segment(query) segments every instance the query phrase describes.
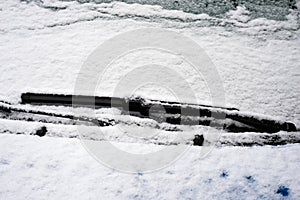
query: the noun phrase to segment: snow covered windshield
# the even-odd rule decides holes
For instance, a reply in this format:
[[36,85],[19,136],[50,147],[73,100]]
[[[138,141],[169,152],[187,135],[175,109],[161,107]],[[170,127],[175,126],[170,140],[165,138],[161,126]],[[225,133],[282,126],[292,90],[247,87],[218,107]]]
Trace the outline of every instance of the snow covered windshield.
[[0,195],[0,199],[38,199],[42,197],[53,199],[166,199],[300,199],[300,176],[299,172],[300,128],[300,0],[64,0],[11,0],[0,2],[0,143]]

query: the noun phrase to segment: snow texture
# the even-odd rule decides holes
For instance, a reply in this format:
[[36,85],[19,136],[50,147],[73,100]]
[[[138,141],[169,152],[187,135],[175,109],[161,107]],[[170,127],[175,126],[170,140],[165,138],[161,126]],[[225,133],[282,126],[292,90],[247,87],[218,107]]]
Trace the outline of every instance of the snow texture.
[[[151,173],[125,174],[106,167],[94,160],[86,151],[78,139],[55,138],[32,136],[0,134],[0,181],[1,185],[0,189],[1,199],[40,199],[160,199],[285,199],[299,199],[300,176],[298,172],[300,160],[298,154],[300,145],[289,145],[281,147],[257,147],[253,148],[241,147],[228,147],[216,148],[204,159],[199,158],[199,147],[192,147],[174,163],[159,171]],[[126,149],[134,148],[137,153],[148,148],[154,149],[161,147],[154,145],[146,145],[139,144],[127,146],[126,143],[115,143],[118,147]]]
[[[220,17],[203,13],[197,14],[176,9],[171,10],[155,5],[128,4],[121,2],[101,3],[101,4],[51,0],[39,1],[25,1],[11,0],[0,2],[0,100],[16,104],[20,102],[20,94],[26,92],[57,93],[73,94],[76,79],[85,60],[104,41],[124,32],[141,28],[164,28],[181,33],[197,42],[205,51],[211,59],[219,72],[225,89],[226,105],[236,107],[246,113],[255,113],[272,116],[284,121],[289,120],[300,126],[300,81],[300,24],[299,17],[300,1],[297,2],[298,9],[288,10],[281,20],[267,16],[256,16],[249,6],[240,6],[225,13]],[[77,138],[76,127],[69,125],[47,125],[47,136],[41,137],[29,135],[45,125],[40,122],[18,122],[0,119],[0,199],[173,199],[300,199],[299,144],[279,146],[247,147],[217,147],[204,159],[198,158],[201,147],[193,147],[172,165],[153,173],[124,174],[108,168],[95,161],[85,150]],[[149,50],[144,52],[133,52],[116,60],[104,78],[106,83],[94,93],[100,96],[111,96],[113,88],[123,74],[134,67],[152,62],[179,70],[193,89],[197,98],[197,102],[185,95],[185,88],[179,88],[179,92],[184,96],[184,102],[211,104],[210,94],[204,79],[188,71],[189,65],[176,56]],[[118,128],[133,131],[132,125],[118,125],[117,128],[108,127],[101,128],[104,135],[97,139],[113,141],[120,148],[137,153],[159,149],[161,145],[150,144],[158,141],[139,141],[118,132]],[[149,84],[139,89],[135,94],[145,98],[174,101],[176,97],[169,91],[154,84]],[[183,127],[182,131],[169,132],[164,130],[158,140],[168,142],[176,136],[179,142],[191,140],[195,133],[205,133],[209,127]],[[97,137],[99,127],[87,127],[88,136]],[[118,111],[102,110],[96,113],[103,117],[110,116]],[[238,135],[242,141],[257,139],[255,135]],[[153,128],[135,128],[138,133],[146,133]],[[134,121],[149,124],[154,122],[135,118]],[[69,112],[68,108],[57,107],[56,110]],[[132,96],[125,91],[118,96]],[[223,136],[229,140],[233,133]],[[28,135],[14,135],[21,132]],[[282,137],[287,133],[279,132]]]
[[[239,8],[235,11],[230,11],[227,17],[219,19],[203,14],[197,15],[174,10],[163,10],[159,7],[135,4],[114,3],[108,4],[102,4],[48,1],[49,5],[65,8],[55,11],[44,7],[34,2],[2,1],[0,16],[2,20],[0,27],[1,32],[0,45],[1,78],[0,95],[2,100],[18,103],[21,92],[73,93],[75,81],[81,66],[91,52],[104,41],[118,34],[139,28],[156,27],[166,28],[183,33],[195,41],[204,49],[216,66],[223,82],[227,104],[232,105],[242,110],[275,116],[279,117],[284,120],[290,120],[299,124],[299,67],[300,60],[299,17],[298,10],[292,11],[283,22],[258,18],[248,21],[247,12],[244,8]],[[111,69],[112,73],[117,72],[113,76],[109,73],[99,95],[111,95],[112,88],[119,80],[121,70],[132,66],[134,58],[137,65],[144,64],[154,60],[158,64],[182,70],[183,75],[194,91],[198,101],[211,103],[209,93],[204,80],[199,84],[193,85],[194,80],[199,80],[199,77],[183,69],[188,69],[187,64],[168,54],[169,59],[165,59],[166,55],[151,51],[131,53],[125,58],[117,60]],[[174,100],[174,96],[162,88],[151,85],[146,85],[136,93],[147,98]],[[168,15],[176,16],[176,20],[168,19]],[[198,20],[190,22],[190,17]],[[194,100],[186,97],[187,102]],[[124,93],[118,95],[133,95]],[[104,9],[106,14],[99,11]],[[119,14],[128,16],[123,18]],[[180,92],[184,94],[185,88]],[[119,15],[115,16],[116,11]]]

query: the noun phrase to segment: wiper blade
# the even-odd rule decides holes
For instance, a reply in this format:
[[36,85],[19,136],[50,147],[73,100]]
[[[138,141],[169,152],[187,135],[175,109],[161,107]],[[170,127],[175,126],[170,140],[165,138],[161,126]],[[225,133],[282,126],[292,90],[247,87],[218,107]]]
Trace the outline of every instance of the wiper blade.
[[[273,133],[281,131],[298,131],[294,123],[276,120],[268,117],[264,117],[257,115],[252,115],[241,112],[235,108],[217,107],[206,105],[189,104],[185,103],[173,102],[154,100],[147,100],[140,98],[134,98],[130,99],[114,97],[105,97],[93,96],[73,95],[51,94],[27,93],[23,93],[21,96],[22,104],[45,105],[57,105],[83,107],[110,108],[119,108],[123,113],[144,118],[150,118],[159,121],[163,118],[167,123],[179,125],[201,125],[210,126],[214,123],[219,129],[220,125],[229,132],[262,132]],[[149,110],[151,109],[156,107],[156,109]]]

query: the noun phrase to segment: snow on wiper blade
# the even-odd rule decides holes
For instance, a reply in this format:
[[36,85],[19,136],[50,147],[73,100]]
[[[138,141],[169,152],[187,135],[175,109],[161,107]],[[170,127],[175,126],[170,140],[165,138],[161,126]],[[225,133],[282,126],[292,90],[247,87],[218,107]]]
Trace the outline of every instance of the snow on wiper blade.
[[262,132],[273,133],[281,131],[296,131],[297,129],[293,123],[276,120],[270,117],[268,117],[240,112],[237,108],[233,108],[217,107],[205,105],[190,104],[155,100],[146,100],[141,98],[125,99],[127,98],[109,97],[86,96],[76,95],[48,94],[27,93],[21,94],[22,104],[53,105],[57,105],[81,107],[113,108],[118,108],[125,114],[127,114],[140,117],[153,119],[159,122],[166,122],[170,124],[183,125],[201,125],[210,126],[213,124],[219,128],[221,127],[232,132]]
[[123,98],[115,97],[93,96],[75,95],[53,94],[31,93],[23,93],[21,96],[21,103],[24,104],[28,103],[29,104],[43,104],[74,105],[74,104],[78,105],[82,105],[100,107],[122,107],[127,104],[133,108],[131,109],[138,109],[135,107],[142,107],[142,106],[146,107],[147,104],[160,104],[166,107],[170,106],[175,109],[177,107],[197,107],[218,108],[228,110],[232,110],[239,111],[239,109],[231,107],[225,107],[208,105],[200,104],[182,103],[169,101],[154,100],[150,100],[141,98]]

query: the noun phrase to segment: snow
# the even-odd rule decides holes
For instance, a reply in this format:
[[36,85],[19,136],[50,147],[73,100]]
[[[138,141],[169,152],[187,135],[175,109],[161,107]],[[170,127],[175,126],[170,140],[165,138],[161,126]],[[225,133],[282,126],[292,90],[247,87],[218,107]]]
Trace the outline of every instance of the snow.
[[[10,102],[15,106],[20,102],[20,94],[26,92],[57,93],[72,94],[81,67],[87,58],[101,43],[119,34],[141,28],[163,28],[180,33],[190,38],[202,47],[215,65],[222,80],[225,92],[226,101],[224,106],[237,107],[245,114],[254,113],[259,117],[271,117],[280,120],[293,122],[300,128],[300,109],[299,105],[300,89],[299,79],[300,75],[300,41],[299,0],[297,2],[298,10],[293,10],[282,20],[249,17],[253,14],[244,7],[229,11],[221,18],[204,14],[195,14],[183,12],[179,10],[166,10],[159,6],[132,4],[117,2],[97,4],[71,1],[65,2],[54,0],[20,2],[16,0],[0,1],[0,100]],[[159,132],[154,128],[158,124],[151,120],[129,117],[133,124],[128,124],[128,118],[121,115],[118,110],[102,109],[96,111],[96,115],[105,119],[113,117],[121,123],[113,127],[92,127],[78,126],[85,130],[85,136],[98,142],[110,141],[119,148],[134,154],[144,154],[150,151],[157,151],[164,146],[155,144],[190,144],[195,134],[220,134],[220,142],[205,159],[200,158],[202,147],[191,147],[175,162],[161,170],[150,173],[125,174],[99,163],[84,149],[75,126],[69,125],[45,124],[41,122],[14,121],[5,119],[0,119],[0,199],[99,199],[198,199],[300,199],[299,144],[278,146],[232,147],[225,144],[253,141],[264,142],[261,137],[269,134],[236,133],[224,133],[212,128],[199,126],[195,127],[181,126],[179,131],[166,131],[172,125],[162,124]],[[149,49],[144,51],[132,52],[115,60],[105,78],[105,83],[94,94],[103,96],[112,94],[112,89],[125,72],[152,62],[178,71],[191,86],[198,102],[188,97],[185,86],[177,89],[185,102],[211,104],[211,97],[204,79],[190,71],[190,66],[176,55]],[[126,91],[118,95],[129,96],[134,95],[152,99],[176,101],[176,95],[162,84],[147,83],[131,94]],[[73,112],[72,108],[36,106],[21,106],[30,109],[40,109],[65,113]],[[40,126],[46,126],[48,130],[47,137],[31,136]],[[274,135],[282,138],[299,138],[299,131],[294,133],[281,132]],[[149,133],[156,133],[156,137],[143,139]],[[129,76],[128,81],[134,84],[137,79]],[[81,113],[90,112],[82,108]],[[172,83],[172,77],[166,80]],[[143,124],[138,128],[137,123]]]
[[[198,22],[180,22],[169,20],[135,20],[128,18],[120,18],[103,15],[93,9],[111,9],[116,12],[120,6],[113,9],[119,2],[107,5],[81,4],[74,2],[58,2],[59,7],[64,5],[68,8],[56,12],[43,8],[32,2],[28,4],[15,1],[1,2],[3,10],[0,14],[2,19],[10,18],[1,23],[1,52],[5,52],[0,57],[2,71],[0,96],[2,100],[18,103],[21,92],[73,93],[75,81],[81,66],[91,52],[104,41],[118,34],[139,28],[160,27],[183,33],[198,43],[206,52],[217,68],[224,85],[227,105],[232,105],[242,110],[275,116],[279,117],[284,120],[289,120],[299,124],[299,64],[300,43],[299,34],[299,22],[296,11],[285,21],[268,20],[261,18],[251,20],[245,23],[238,19],[238,14],[229,14],[229,19],[216,19],[212,21],[221,20],[216,26],[211,25],[215,23],[205,20]],[[143,63],[143,58],[156,56],[157,63],[166,66],[173,66],[177,68],[188,69],[186,64],[172,59],[165,60],[164,56],[148,50],[136,63]],[[210,102],[210,97],[206,87],[200,84],[191,85],[199,102]],[[166,98],[170,92],[159,89],[155,91],[149,86],[139,93],[147,97],[161,98],[165,100],[175,100]],[[113,85],[118,81],[118,74],[114,74],[99,95],[109,94]],[[139,54],[128,54],[129,58],[123,62],[123,67],[131,65],[131,58],[137,58]],[[199,77],[185,72],[184,76],[189,83]],[[126,12],[138,11],[130,7],[135,5],[128,5]],[[148,5],[140,13],[148,13]],[[178,12],[164,10],[159,13],[170,12]],[[244,12],[241,7],[236,12]],[[118,61],[113,68],[118,69]],[[184,94],[185,88],[180,91]],[[145,64],[150,60],[144,60]],[[52,1],[55,6],[56,1]]]
[[[18,135],[12,135],[0,134],[0,193],[2,199],[79,199],[183,199],[263,199],[282,199],[283,195],[276,193],[281,186],[289,189],[288,199],[299,199],[300,174],[295,172],[299,171],[299,158],[298,153],[300,149],[300,145],[290,145],[279,147],[257,147],[253,148],[241,147],[228,147],[216,148],[204,159],[200,159],[198,154],[201,147],[191,147],[179,160],[159,171],[149,173],[127,174],[106,167],[96,161],[85,150],[77,139],[56,138]],[[135,149],[143,149],[143,145],[137,144]],[[115,144],[126,148],[126,144],[119,143]],[[150,147],[155,148],[155,144]]]

